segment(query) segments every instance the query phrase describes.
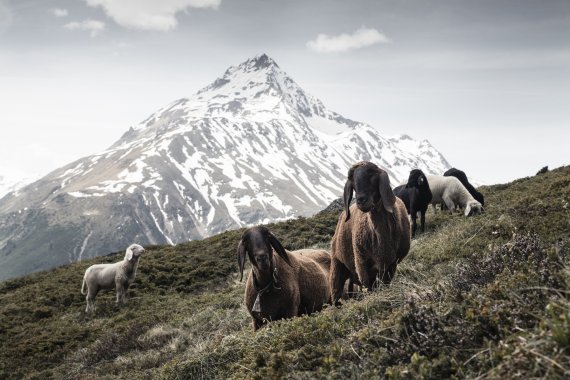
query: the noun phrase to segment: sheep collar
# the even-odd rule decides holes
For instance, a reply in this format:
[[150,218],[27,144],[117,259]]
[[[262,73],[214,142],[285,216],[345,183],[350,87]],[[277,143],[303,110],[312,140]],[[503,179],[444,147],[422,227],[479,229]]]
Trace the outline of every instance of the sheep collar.
[[260,297],[264,294],[268,292],[272,289],[280,290],[277,277],[277,268],[274,268],[273,274],[271,279],[266,286],[262,288],[259,286],[254,272],[252,280],[254,288],[257,292],[257,296],[255,300],[252,308],[252,312],[261,312],[261,308]]

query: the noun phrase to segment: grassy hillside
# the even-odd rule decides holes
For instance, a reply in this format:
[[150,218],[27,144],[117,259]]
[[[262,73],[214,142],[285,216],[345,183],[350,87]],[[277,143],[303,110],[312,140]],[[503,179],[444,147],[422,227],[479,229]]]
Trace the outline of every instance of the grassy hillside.
[[[428,232],[413,241],[411,252],[400,266],[394,284],[363,295],[338,308],[330,307],[313,316],[281,321],[253,334],[249,316],[242,303],[244,283],[238,283],[235,251],[241,231],[230,231],[205,240],[169,247],[150,247],[142,258],[128,305],[118,309],[114,304],[114,293],[104,293],[97,298],[98,310],[94,315],[84,315],[85,301],[79,291],[84,269],[93,263],[118,261],[122,253],[0,283],[0,378],[128,378],[169,379],[200,378],[362,378],[386,377],[397,379],[468,377],[473,378],[562,378],[570,374],[570,166],[537,176],[480,189],[486,197],[486,213],[473,218],[427,213]],[[312,218],[294,220],[268,226],[289,250],[310,246],[328,247],[338,215],[327,211]]]

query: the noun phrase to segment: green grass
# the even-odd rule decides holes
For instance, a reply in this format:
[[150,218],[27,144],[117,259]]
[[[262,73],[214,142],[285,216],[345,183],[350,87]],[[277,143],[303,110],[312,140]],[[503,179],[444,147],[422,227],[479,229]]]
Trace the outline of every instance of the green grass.
[[[0,283],[0,378],[122,378],[161,379],[209,378],[260,379],[264,378],[327,379],[391,378],[396,379],[436,378],[560,378],[570,376],[570,204],[570,167],[564,167],[536,176],[518,180],[508,184],[481,187],[486,199],[485,214],[475,217],[427,212],[427,232],[413,241],[409,256],[401,264],[393,284],[311,316],[277,322],[254,333],[243,300],[244,284],[238,282],[235,252],[241,231],[231,231],[200,241],[165,247],[149,247],[141,261],[135,282],[129,291],[129,305],[119,308],[114,305],[114,292],[98,295],[98,309],[94,315],[84,314],[85,302],[80,290],[83,270],[95,262],[117,262],[121,253]],[[323,212],[317,216],[268,225],[288,250],[311,246],[328,247],[339,215]]]

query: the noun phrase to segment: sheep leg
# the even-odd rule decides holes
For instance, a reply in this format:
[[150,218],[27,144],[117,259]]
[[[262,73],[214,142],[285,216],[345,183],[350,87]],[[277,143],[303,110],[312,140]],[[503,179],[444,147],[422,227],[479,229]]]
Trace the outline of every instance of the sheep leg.
[[426,210],[422,210],[424,211],[420,211],[420,218],[421,232],[424,233],[425,231],[425,216]]
[[95,311],[95,309],[94,300],[90,299],[86,297],[86,301],[87,303],[86,307],[85,312],[88,313],[91,311]]
[[333,258],[331,261],[330,278],[329,280],[331,292],[332,302],[334,305],[338,305],[344,289],[344,285],[346,281],[350,276],[350,272],[343,263],[338,260]]
[[369,290],[375,289],[377,286],[377,279],[379,272],[378,270],[373,267],[370,267],[367,271],[368,280],[369,284],[365,285]]
[[373,282],[375,277],[370,275],[372,274],[368,272],[368,268],[367,268],[363,265],[361,266],[357,266],[356,270],[357,272],[358,278],[362,286],[370,290],[372,289]]
[[412,237],[416,235],[415,234],[417,229],[417,211],[412,211],[411,215],[412,223]]
[[382,276],[382,283],[386,284],[390,284],[395,274],[395,272],[397,267],[397,263],[396,261],[391,264],[383,271]]
[[88,287],[88,293],[87,291],[86,299],[87,305],[85,311],[86,313],[90,311],[95,311],[95,297],[97,296],[98,290],[99,289],[89,289]]
[[453,201],[448,195],[444,195],[443,198],[443,200],[449,211],[452,215],[454,208],[455,210],[455,206]]
[[[292,318],[296,316],[301,316],[300,311],[300,309],[298,303],[296,303],[289,309],[285,310],[284,314],[284,318]],[[307,314],[311,313],[310,312],[308,308],[306,308]]]
[[263,323],[257,319],[256,318],[252,318],[252,326],[254,331],[256,331],[261,327],[263,326]]
[[116,302],[118,305],[125,304],[126,302],[126,294],[128,287],[128,285],[124,285],[120,283],[119,282],[116,286],[116,294],[117,292],[116,298]]

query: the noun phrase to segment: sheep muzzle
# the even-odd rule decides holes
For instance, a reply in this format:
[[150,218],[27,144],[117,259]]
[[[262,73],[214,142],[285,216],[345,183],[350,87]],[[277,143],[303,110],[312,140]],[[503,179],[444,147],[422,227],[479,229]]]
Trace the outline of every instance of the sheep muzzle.
[[263,271],[267,271],[271,269],[271,260],[269,256],[266,252],[264,252],[260,254],[254,254],[255,264],[257,268]]
[[374,208],[374,204],[373,199],[367,196],[357,195],[356,198],[356,204],[359,209],[363,212],[365,213],[370,211]]

